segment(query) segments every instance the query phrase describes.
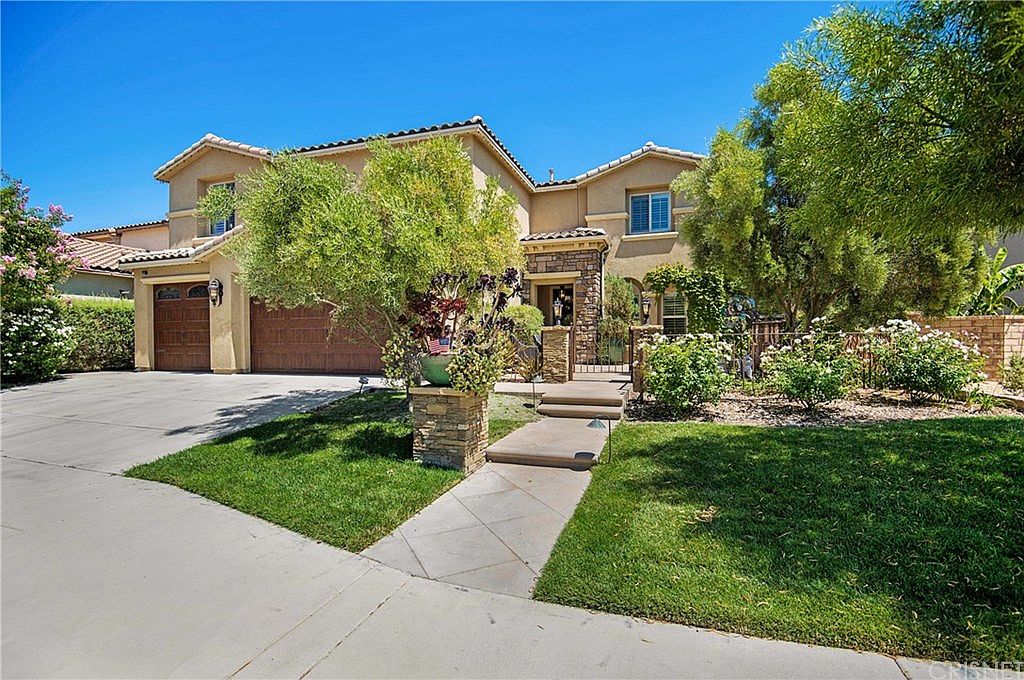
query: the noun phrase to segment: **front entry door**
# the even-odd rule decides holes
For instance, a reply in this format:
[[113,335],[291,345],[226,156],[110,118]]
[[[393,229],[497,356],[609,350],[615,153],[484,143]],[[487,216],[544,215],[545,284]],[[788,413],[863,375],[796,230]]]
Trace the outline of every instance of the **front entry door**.
[[[556,285],[551,287],[551,305],[552,325],[573,326],[573,285]],[[562,305],[560,319],[556,319],[556,301],[560,301]]]

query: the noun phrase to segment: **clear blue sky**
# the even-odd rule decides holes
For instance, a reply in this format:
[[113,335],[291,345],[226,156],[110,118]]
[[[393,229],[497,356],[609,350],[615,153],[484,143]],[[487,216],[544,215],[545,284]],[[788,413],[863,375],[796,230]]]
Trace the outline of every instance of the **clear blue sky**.
[[35,204],[59,203],[76,216],[70,231],[162,218],[167,209],[167,186],[152,179],[153,170],[207,132],[271,148],[312,144],[481,115],[537,180],[546,179],[549,166],[564,179],[639,147],[646,141],[703,152],[718,125],[731,126],[751,103],[751,91],[779,56],[784,43],[796,39],[815,17],[828,14],[832,3],[532,4],[24,3],[2,3],[2,143],[3,170],[27,181]]

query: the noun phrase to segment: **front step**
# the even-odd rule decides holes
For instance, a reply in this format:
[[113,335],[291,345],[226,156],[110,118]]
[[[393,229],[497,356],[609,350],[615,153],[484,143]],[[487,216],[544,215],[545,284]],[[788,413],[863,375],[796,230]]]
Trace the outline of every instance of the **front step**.
[[565,393],[544,393],[541,398],[541,402],[545,404],[561,404],[572,405],[603,406],[617,408],[621,408],[624,403],[624,396],[618,393],[602,394],[581,394],[577,395]]
[[486,453],[488,461],[578,469],[588,469],[597,463],[608,436],[608,429],[588,428],[584,421],[574,418],[546,418],[539,421],[529,423],[488,447]]
[[621,399],[617,406],[596,405],[573,403],[549,403],[542,399],[542,403],[537,406],[536,412],[545,416],[563,418],[590,419],[597,417],[617,420],[621,418],[622,412],[622,404]]

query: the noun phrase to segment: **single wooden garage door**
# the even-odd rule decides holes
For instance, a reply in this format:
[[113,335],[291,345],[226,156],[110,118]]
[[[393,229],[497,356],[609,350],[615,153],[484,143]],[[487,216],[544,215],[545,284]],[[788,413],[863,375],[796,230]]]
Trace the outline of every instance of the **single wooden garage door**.
[[154,365],[155,370],[211,370],[210,350],[210,326],[209,293],[206,284],[182,283],[154,287],[153,327],[155,356]]
[[260,302],[252,301],[250,308],[252,370],[256,372],[377,374],[382,371],[380,350],[370,343],[359,340],[351,333],[337,328],[328,340],[329,316],[326,307],[283,309],[270,309]]

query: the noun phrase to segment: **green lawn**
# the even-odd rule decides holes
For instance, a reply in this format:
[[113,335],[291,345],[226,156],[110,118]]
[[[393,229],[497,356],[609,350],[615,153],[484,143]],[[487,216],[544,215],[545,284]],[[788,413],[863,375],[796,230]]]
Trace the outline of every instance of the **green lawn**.
[[[411,461],[412,432],[406,403],[399,392],[379,391],[343,399],[315,412],[288,416],[131,468],[125,475],[172,484],[322,541],[352,551],[361,551],[387,534],[462,478],[458,472],[422,466]],[[501,420],[491,422],[492,432],[513,430],[534,415],[500,395],[493,395]]]
[[563,532],[534,592],[537,599],[774,638],[937,659],[988,661],[1024,659],[1024,418],[974,418],[843,428],[769,428],[692,424],[625,425],[614,431],[616,455],[612,464],[598,466],[581,504]]

